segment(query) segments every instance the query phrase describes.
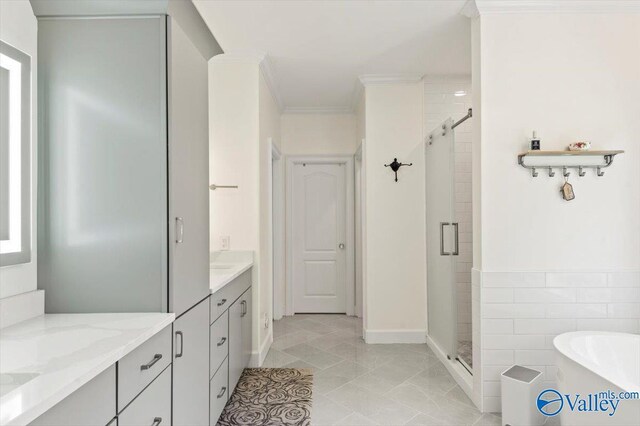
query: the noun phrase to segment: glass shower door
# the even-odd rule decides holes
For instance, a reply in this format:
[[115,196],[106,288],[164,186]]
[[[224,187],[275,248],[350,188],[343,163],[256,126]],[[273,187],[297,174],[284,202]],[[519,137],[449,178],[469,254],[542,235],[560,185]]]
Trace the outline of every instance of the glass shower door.
[[455,286],[455,257],[458,253],[457,228],[455,221],[454,172],[455,168],[454,159],[454,133],[452,129],[453,121],[449,119],[429,134],[427,138],[425,153],[426,159],[426,220],[427,242],[427,293],[428,315],[428,333],[430,337],[450,359],[455,359],[457,351],[457,310]]

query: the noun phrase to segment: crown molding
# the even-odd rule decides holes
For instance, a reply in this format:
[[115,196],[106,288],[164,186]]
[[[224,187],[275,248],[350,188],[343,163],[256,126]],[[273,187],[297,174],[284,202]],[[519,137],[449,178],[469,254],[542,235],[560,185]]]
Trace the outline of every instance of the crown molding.
[[239,63],[248,63],[257,65],[265,80],[271,94],[280,112],[284,111],[284,106],[278,87],[277,82],[270,57],[266,53],[247,51],[234,51],[214,56],[211,60],[214,63],[234,62]]
[[271,94],[275,102],[280,113],[282,113],[285,108],[283,102],[277,83],[277,82],[271,61],[269,57],[265,55],[259,63],[259,67]]
[[516,0],[469,0],[461,10],[461,14],[470,17],[475,17],[480,15],[489,14],[528,13],[640,13],[640,0]]
[[327,114],[325,115],[334,114],[353,114],[353,109],[349,106],[337,106],[333,107],[285,107],[282,113],[285,114]]
[[351,103],[351,111],[355,112],[365,87],[368,85],[402,84],[414,84],[419,82],[423,79],[423,74],[366,74],[358,77],[352,94]]
[[463,7],[460,12],[460,14],[469,18],[475,18],[479,16],[479,11],[475,0],[467,0],[467,1]]

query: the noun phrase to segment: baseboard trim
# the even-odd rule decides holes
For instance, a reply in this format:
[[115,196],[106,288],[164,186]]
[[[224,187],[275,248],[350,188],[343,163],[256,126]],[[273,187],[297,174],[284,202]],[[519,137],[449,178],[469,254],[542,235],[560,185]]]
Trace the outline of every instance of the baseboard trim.
[[270,327],[269,332],[264,340],[261,345],[259,351],[254,351],[251,356],[250,365],[253,368],[258,368],[262,366],[271,346],[273,342],[273,329],[274,328]]
[[365,342],[369,344],[421,344],[426,343],[426,335],[427,331],[424,329],[406,329],[384,330],[371,330],[365,329],[364,334]]

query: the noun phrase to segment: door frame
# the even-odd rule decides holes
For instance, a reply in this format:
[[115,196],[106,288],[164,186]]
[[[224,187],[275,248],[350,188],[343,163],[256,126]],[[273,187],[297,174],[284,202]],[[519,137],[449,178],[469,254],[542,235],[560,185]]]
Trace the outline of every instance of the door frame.
[[295,165],[304,163],[311,164],[342,164],[346,167],[345,171],[346,197],[346,273],[346,304],[345,311],[347,315],[353,316],[355,312],[355,234],[354,193],[354,157],[347,155],[322,155],[300,156],[286,156],[286,283],[285,287],[286,299],[286,315],[294,315],[294,293],[292,283],[293,269],[292,230],[293,169]]
[[269,204],[270,202],[269,213],[271,215],[270,224],[270,242],[272,250],[272,290],[273,320],[278,320],[282,318],[285,313],[285,222],[284,183],[284,170],[281,152],[271,137],[268,138],[269,146]]
[[364,138],[358,147],[354,156],[354,198],[355,202],[354,211],[355,223],[354,221],[355,249],[354,261],[355,267],[354,273],[355,281],[355,303],[354,301],[355,309],[354,315],[362,319],[364,315],[364,273],[364,219],[363,197],[364,193],[364,173],[363,150]]

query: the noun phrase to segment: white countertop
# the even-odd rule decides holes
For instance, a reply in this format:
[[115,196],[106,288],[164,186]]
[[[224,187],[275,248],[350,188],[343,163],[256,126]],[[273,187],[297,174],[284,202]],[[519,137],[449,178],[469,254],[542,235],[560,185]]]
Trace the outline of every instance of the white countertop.
[[239,251],[223,251],[211,254],[210,267],[210,291],[212,294],[219,290],[232,281],[244,272],[253,266],[253,252]]
[[29,423],[112,365],[148,339],[174,321],[176,315],[164,313],[109,313],[105,314],[46,314],[0,330],[0,425],[20,425]]

